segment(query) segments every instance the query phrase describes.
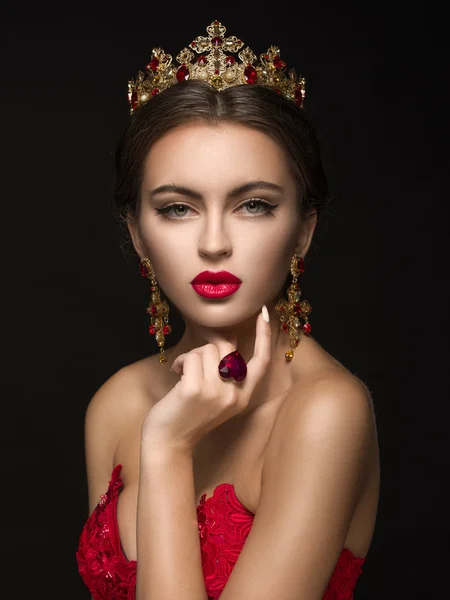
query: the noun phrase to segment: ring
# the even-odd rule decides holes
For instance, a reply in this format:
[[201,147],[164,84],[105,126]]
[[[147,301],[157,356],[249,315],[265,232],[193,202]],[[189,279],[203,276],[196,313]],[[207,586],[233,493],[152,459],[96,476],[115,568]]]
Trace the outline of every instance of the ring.
[[243,381],[247,374],[247,364],[239,352],[235,350],[224,356],[221,360],[218,366],[218,370],[220,378],[225,381],[230,380],[234,383],[239,383]]

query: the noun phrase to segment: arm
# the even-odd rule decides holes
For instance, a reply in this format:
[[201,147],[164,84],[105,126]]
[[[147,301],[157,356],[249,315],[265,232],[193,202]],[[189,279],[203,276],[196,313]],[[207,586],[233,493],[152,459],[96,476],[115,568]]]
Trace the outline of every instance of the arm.
[[300,394],[293,389],[280,410],[272,431],[263,468],[261,496],[252,528],[221,596],[221,600],[300,600],[321,600],[337,563],[356,507],[367,480],[370,451],[373,446],[374,424],[371,402],[364,387],[355,379],[339,376],[318,381]]
[[100,499],[100,495],[107,490],[113,466],[113,457],[116,441],[116,434],[111,413],[116,385],[119,375],[116,373],[105,382],[96,392],[91,399],[86,411],[84,429],[85,436],[84,440],[88,494],[89,514],[91,514]]
[[156,403],[145,419],[141,433],[141,454],[137,514],[137,563],[136,600],[208,600],[204,581],[196,507],[192,452],[198,441],[208,433],[243,410],[269,362],[271,331],[261,314],[256,321],[255,353],[247,365],[247,376],[243,387],[224,384],[217,375],[217,366],[222,356],[235,349],[235,343],[215,333],[207,334],[209,343],[175,359],[171,369],[182,375],[180,380],[169,393]]
[[134,365],[130,365],[120,369],[104,382],[91,399],[86,412],[85,421],[85,446],[86,466],[89,500],[89,515],[100,500],[100,495],[107,490],[114,463],[114,459],[117,447],[124,434],[133,426],[135,421],[145,415],[151,401],[146,392],[139,387]]
[[188,452],[177,451],[154,448],[142,442],[137,513],[137,566],[136,600],[208,600],[203,577],[196,507],[192,455]]
[[[85,451],[88,492],[89,514],[93,512],[103,494],[107,491],[113,468],[116,465],[116,451],[123,437],[135,429],[135,423],[141,421],[153,401],[146,389],[139,385],[141,379],[136,372],[136,368],[140,366],[136,363],[119,370],[103,383],[92,397],[87,408],[85,416]],[[93,594],[92,600],[100,598],[97,594]]]

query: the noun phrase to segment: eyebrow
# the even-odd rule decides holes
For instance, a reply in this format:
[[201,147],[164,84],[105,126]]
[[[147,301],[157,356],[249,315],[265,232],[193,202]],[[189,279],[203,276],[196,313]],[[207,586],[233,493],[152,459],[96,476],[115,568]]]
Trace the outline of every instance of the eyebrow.
[[[255,180],[233,188],[228,194],[228,198],[233,199],[245,193],[251,192],[256,189],[263,189],[283,192],[284,188],[277,184],[262,180]],[[169,192],[180,194],[194,199],[201,200],[203,199],[203,195],[196,191],[181,185],[171,184],[164,184],[150,191],[149,194],[150,199],[153,199],[156,195]]]

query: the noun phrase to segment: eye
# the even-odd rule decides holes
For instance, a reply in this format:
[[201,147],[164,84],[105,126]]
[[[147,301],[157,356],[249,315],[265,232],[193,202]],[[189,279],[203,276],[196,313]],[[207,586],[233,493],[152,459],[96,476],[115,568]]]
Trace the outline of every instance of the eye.
[[[252,218],[273,217],[274,212],[278,205],[273,205],[259,198],[252,198],[241,205],[237,210],[244,208],[248,208],[251,210],[246,214],[251,214],[256,215]],[[182,203],[175,203],[167,206],[161,209],[156,209],[157,217],[169,220],[186,220],[183,215],[179,219],[177,215],[175,218],[167,216],[170,211],[175,211],[181,209],[183,209],[185,215],[187,210],[192,210],[190,207]],[[262,207],[266,210],[260,214],[256,214],[253,209],[258,209]],[[171,214],[178,215],[175,212]]]
[[252,198],[241,205],[238,209],[245,207],[251,209],[249,214],[256,214],[253,212],[253,208],[259,209],[261,207],[265,209],[265,212],[256,215],[256,218],[260,217],[273,216],[273,214],[278,205],[273,205],[261,199],[256,198]]

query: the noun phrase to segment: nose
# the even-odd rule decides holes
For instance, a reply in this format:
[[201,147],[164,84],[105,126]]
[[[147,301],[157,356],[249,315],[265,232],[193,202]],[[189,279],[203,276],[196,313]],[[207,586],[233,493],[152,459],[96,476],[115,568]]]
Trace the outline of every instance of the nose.
[[226,231],[226,229],[221,211],[217,210],[207,215],[204,222],[204,227],[201,233],[198,244],[198,249],[201,256],[224,256],[231,254],[232,247],[230,238]]

